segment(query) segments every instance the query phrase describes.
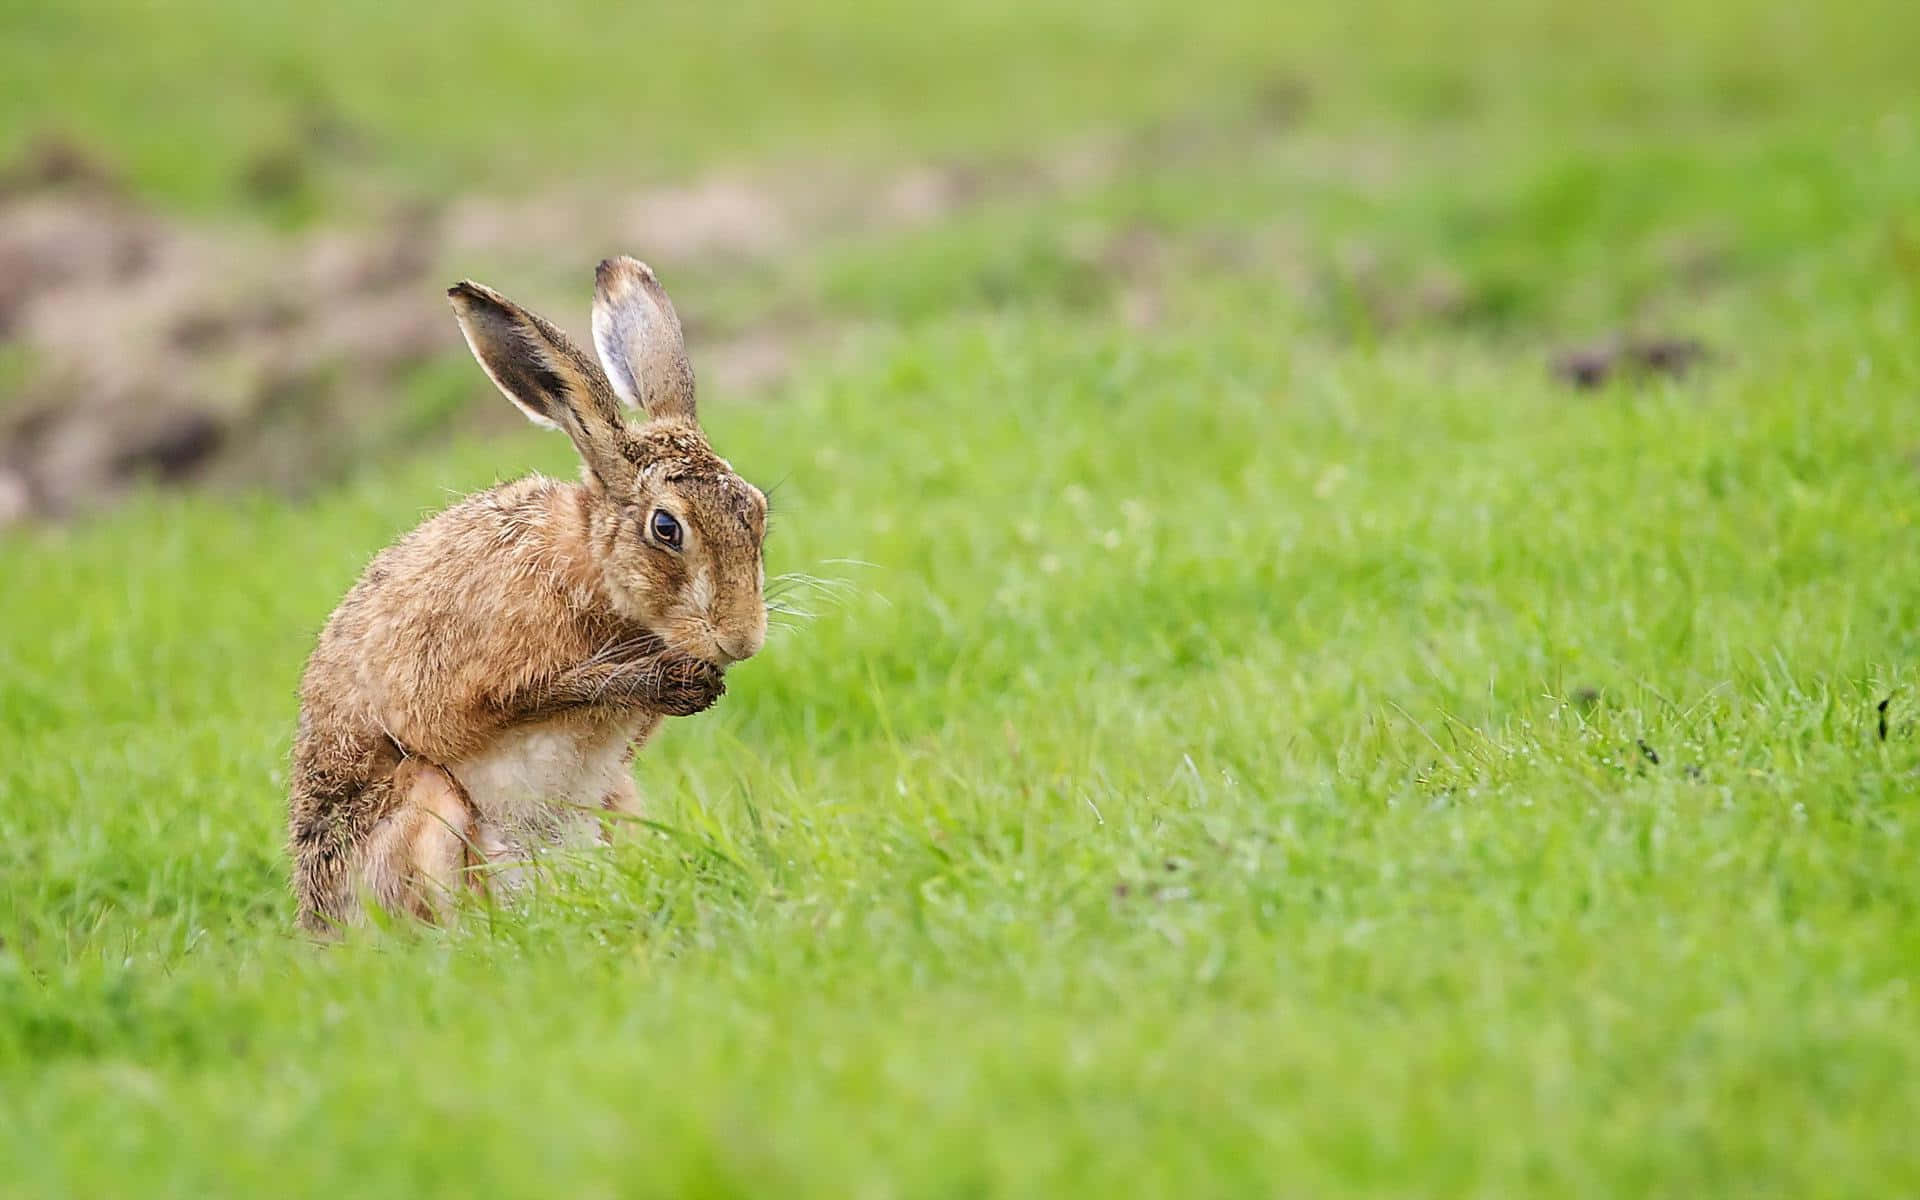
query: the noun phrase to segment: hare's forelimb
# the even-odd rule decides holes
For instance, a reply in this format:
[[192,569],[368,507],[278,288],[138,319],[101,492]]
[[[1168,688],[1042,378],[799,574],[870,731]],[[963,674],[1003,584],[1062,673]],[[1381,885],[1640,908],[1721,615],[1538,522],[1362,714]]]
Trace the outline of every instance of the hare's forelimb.
[[684,716],[702,712],[718,700],[726,688],[721,670],[709,662],[669,652],[656,652],[623,659],[597,657],[579,665],[552,672],[508,694],[499,705],[509,722],[520,723],[544,720],[582,707],[640,708],[670,716]]

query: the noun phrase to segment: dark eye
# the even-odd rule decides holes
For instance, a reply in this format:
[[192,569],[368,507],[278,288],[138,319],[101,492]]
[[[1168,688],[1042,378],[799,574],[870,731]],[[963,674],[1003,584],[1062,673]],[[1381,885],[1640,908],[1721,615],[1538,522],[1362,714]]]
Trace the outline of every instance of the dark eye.
[[678,520],[665,510],[656,509],[649,520],[653,535],[659,542],[671,548],[678,549],[682,542],[682,529]]

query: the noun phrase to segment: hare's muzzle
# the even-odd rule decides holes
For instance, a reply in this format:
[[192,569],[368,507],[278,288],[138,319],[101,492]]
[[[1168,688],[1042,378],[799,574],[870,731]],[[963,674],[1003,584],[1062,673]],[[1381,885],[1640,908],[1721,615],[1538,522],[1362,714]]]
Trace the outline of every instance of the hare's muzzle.
[[766,630],[764,619],[755,626],[746,630],[716,633],[714,643],[722,667],[752,657],[764,646]]

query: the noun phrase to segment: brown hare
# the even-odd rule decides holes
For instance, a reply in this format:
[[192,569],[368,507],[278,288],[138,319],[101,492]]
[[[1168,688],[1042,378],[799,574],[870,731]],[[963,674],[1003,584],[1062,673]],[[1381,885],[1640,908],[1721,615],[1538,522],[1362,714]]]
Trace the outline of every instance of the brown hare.
[[[448,293],[467,343],[490,378],[534,423],[567,432],[584,462],[579,484],[533,476],[474,495],[430,519],[377,556],[326,624],[304,674],[290,788],[290,851],[301,926],[319,933],[356,921],[367,903],[432,921],[462,887],[486,888],[487,865],[515,861],[542,845],[599,831],[598,810],[633,811],[638,801],[628,763],[665,716],[699,713],[722,695],[724,668],[759,651],[767,629],[762,553],[766,498],[713,452],[696,421],[694,379],[673,305],[647,265],[621,256],[598,267],[592,322],[598,365],[550,323],[476,282],[461,282]],[[644,422],[628,423],[621,404],[644,409]]]

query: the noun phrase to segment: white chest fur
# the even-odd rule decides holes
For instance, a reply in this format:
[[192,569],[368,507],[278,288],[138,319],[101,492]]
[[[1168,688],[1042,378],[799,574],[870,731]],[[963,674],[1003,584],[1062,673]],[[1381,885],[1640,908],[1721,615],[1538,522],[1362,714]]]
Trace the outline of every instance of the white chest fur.
[[509,730],[483,751],[451,766],[452,775],[463,785],[481,817],[483,842],[501,841],[522,849],[540,841],[573,844],[592,840],[599,827],[597,817],[607,796],[623,785],[628,747],[649,719],[643,715],[601,716],[580,714]]

